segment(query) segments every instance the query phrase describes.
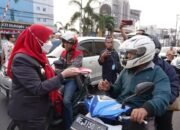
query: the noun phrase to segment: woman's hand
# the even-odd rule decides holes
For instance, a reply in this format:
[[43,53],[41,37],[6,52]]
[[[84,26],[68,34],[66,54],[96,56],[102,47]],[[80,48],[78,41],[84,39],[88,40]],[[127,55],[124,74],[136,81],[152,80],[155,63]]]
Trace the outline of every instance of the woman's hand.
[[61,73],[63,77],[64,78],[76,76],[79,74],[80,74],[79,68],[71,67],[72,68],[68,68],[61,72]]
[[106,80],[101,80],[98,85],[98,89],[101,91],[108,91],[110,88],[110,83]]

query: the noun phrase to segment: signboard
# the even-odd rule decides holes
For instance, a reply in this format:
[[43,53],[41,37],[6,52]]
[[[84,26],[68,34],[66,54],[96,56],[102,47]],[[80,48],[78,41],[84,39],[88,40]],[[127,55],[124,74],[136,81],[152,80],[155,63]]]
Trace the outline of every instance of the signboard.
[[1,21],[0,22],[0,32],[2,33],[6,33],[19,32],[25,29],[29,26],[31,25],[29,24],[15,22]]
[[0,21],[0,28],[3,29],[3,28],[10,29],[14,29],[23,30],[29,26],[31,25],[29,24],[20,23],[10,22],[4,22]]

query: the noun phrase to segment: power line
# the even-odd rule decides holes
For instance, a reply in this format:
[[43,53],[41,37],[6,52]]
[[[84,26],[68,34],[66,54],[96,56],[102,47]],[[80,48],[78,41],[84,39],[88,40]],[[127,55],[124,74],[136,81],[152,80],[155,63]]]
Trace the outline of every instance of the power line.
[[[8,9],[16,12],[17,12],[30,14],[41,15],[48,16],[52,17],[53,15],[54,14],[49,14],[45,13],[47,14],[41,13],[37,13],[25,11],[23,11],[12,9]],[[6,8],[0,7],[1,10],[2,8],[2,10]]]
[[[15,15],[14,17],[29,18],[31,19],[38,18],[44,19],[53,20],[53,18],[41,17],[36,16],[36,17],[31,16],[19,15]],[[9,14],[5,15],[8,16],[12,16]]]
[[7,3],[4,9],[2,20],[4,20],[6,16],[7,12],[9,8],[10,2],[10,0],[7,0]]

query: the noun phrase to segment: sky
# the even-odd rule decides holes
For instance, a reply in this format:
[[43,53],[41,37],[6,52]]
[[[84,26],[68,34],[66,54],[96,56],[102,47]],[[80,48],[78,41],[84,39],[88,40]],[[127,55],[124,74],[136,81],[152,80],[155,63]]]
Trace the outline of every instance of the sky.
[[[137,9],[142,11],[140,19],[140,25],[157,25],[157,27],[164,28],[175,28],[176,24],[176,18],[178,18],[178,24],[180,24],[180,0],[129,0],[131,9]],[[69,5],[70,0],[54,0],[54,18],[56,23],[56,21],[60,21],[64,24],[67,23],[72,15],[78,8],[72,5]],[[177,14],[179,14],[179,17],[177,17]]]

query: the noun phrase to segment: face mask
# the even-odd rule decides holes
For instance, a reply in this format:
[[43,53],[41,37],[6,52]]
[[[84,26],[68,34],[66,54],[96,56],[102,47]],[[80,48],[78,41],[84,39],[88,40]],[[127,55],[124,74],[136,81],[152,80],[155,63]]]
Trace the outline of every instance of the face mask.
[[49,53],[49,52],[51,49],[53,45],[51,41],[50,40],[45,43],[44,44],[41,48],[44,53]]

